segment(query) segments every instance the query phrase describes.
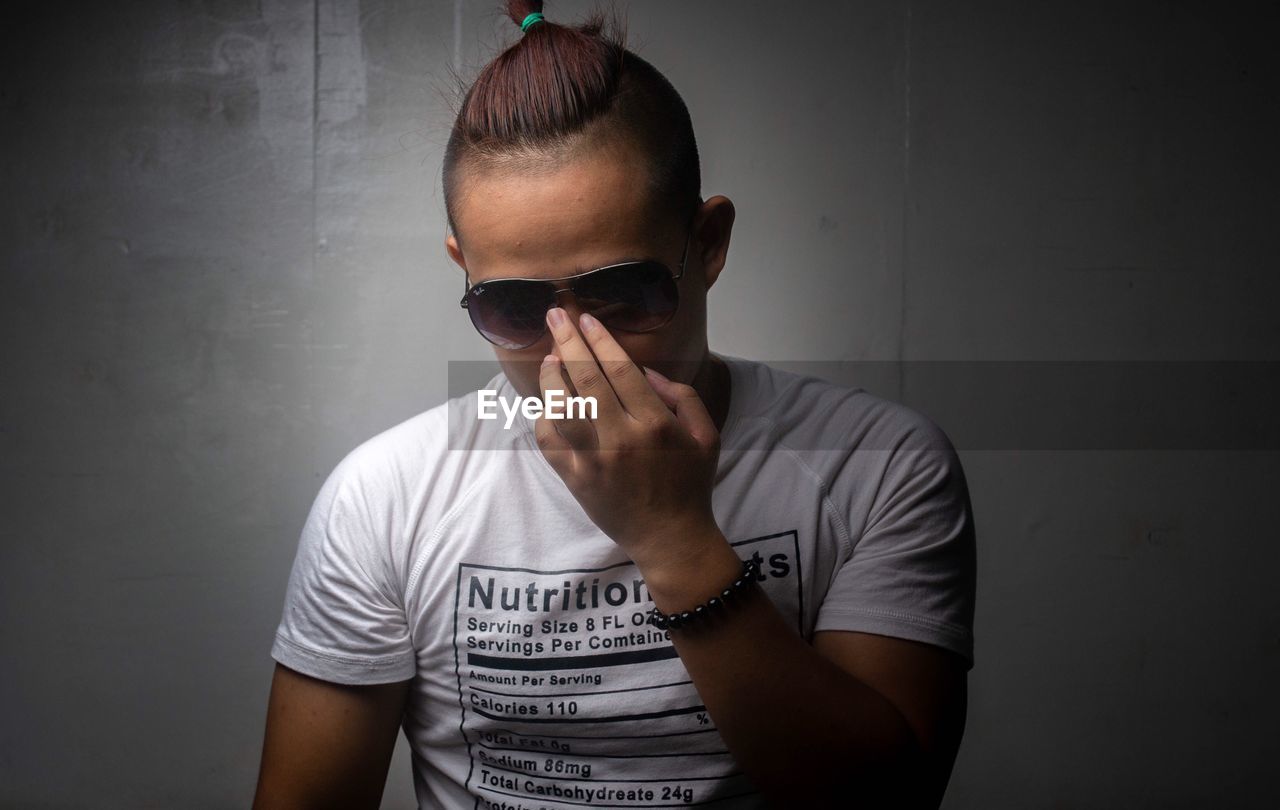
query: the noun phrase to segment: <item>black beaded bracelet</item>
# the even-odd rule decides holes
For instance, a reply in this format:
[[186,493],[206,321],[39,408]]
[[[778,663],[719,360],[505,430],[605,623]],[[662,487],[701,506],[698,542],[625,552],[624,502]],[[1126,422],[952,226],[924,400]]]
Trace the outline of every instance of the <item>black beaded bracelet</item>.
[[753,558],[744,561],[741,575],[717,595],[689,610],[664,615],[657,607],[650,610],[646,622],[659,629],[680,628],[705,617],[737,601],[741,593],[752,584],[756,582],[759,572],[759,565]]

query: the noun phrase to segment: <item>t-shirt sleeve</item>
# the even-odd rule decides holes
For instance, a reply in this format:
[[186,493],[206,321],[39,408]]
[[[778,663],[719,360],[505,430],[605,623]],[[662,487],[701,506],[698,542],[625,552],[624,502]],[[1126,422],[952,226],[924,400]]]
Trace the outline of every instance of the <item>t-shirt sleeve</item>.
[[303,528],[288,583],[283,613],[271,652],[273,659],[290,668],[323,680],[345,684],[377,684],[408,680],[416,674],[415,657],[401,593],[391,560],[391,530],[384,506],[391,491],[362,473],[361,455],[355,450],[334,469],[316,497]]
[[[860,631],[932,644],[957,653],[972,667],[976,561],[974,521],[966,479],[958,456],[946,434],[926,417],[904,409],[905,433],[894,449],[878,451],[885,459],[878,488],[860,537],[850,538],[851,553],[839,566],[820,609],[815,629]],[[855,478],[866,472],[864,465],[852,465]]]

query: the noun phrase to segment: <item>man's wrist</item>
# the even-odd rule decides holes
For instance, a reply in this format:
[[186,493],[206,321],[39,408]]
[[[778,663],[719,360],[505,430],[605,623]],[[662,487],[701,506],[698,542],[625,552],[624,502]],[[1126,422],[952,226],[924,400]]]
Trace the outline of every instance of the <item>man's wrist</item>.
[[743,563],[719,528],[714,525],[705,529],[681,532],[675,537],[668,537],[658,551],[635,561],[659,610],[668,613],[689,609],[718,594],[725,585],[741,575]]

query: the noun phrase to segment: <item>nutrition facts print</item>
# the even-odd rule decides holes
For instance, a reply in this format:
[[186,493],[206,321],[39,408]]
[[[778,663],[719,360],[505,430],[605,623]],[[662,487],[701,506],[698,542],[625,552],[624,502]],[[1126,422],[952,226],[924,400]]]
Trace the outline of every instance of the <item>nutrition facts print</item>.
[[[547,810],[574,807],[679,807],[722,804],[757,793],[732,758],[666,633],[644,623],[653,603],[635,564],[628,562],[600,569],[539,570],[464,563],[459,564],[453,636],[463,734],[472,760],[465,787],[478,798],[475,807],[508,810]],[[797,533],[790,531],[731,543],[742,559],[754,557],[761,566],[761,584],[781,609],[803,616]]]

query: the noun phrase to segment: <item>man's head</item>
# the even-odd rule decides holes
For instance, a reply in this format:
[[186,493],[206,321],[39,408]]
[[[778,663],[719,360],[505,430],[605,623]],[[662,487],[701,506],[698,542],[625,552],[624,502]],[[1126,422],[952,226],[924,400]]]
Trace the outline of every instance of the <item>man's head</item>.
[[[723,196],[701,202],[698,152],[686,106],[669,82],[648,63],[626,50],[617,39],[604,35],[599,17],[576,29],[541,21],[482,70],[463,100],[445,155],[443,177],[446,208],[452,233],[445,242],[450,255],[466,271],[468,284],[510,277],[555,279],[634,259],[656,259],[675,271],[688,240],[684,275],[678,282],[679,306],[669,323],[642,334],[614,331],[614,336],[635,361],[687,382],[706,353],[705,294],[723,267],[733,220],[733,205]],[[548,333],[537,342],[522,349],[494,348],[510,380],[524,396],[537,393],[536,362],[555,349]],[[509,10],[517,24],[543,4],[511,0]],[[556,301],[575,319],[582,310],[574,294],[556,294]]]

